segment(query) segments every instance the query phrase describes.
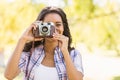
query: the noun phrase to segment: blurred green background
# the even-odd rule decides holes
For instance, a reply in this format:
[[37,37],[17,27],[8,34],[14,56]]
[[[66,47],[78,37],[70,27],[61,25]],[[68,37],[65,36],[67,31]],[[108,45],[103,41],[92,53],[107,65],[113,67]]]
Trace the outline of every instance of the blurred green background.
[[[104,58],[108,58],[111,60],[115,59],[116,66],[120,66],[116,61],[120,61],[120,57],[119,59],[120,53],[120,1],[118,0],[1,0],[0,3],[0,57],[1,66],[0,71],[0,80],[4,80],[3,73],[6,65],[11,54],[14,49],[17,42],[19,38],[25,29],[33,22],[34,22],[38,15],[38,14],[43,7],[51,5],[53,6],[57,6],[63,8],[67,15],[71,32],[72,33],[73,43],[72,45],[80,50],[82,55],[83,55],[83,64],[84,65],[86,70],[85,73],[90,73],[87,70],[89,66],[86,66],[87,62],[84,61],[85,60],[87,60],[86,54],[89,55],[89,59],[94,58],[98,57],[99,54],[100,61],[103,57],[104,54]],[[106,79],[104,78],[99,80],[119,80],[120,80],[120,74],[115,73],[115,74],[110,77],[112,78]],[[97,80],[99,79],[92,79],[95,77],[89,78],[92,76],[88,74],[85,76],[85,80]],[[21,75],[14,80],[21,80]],[[97,56],[91,57],[91,55],[96,55],[97,53]],[[120,68],[115,70],[120,71]],[[111,68],[116,72],[113,68],[115,67]],[[105,65],[108,67],[110,66]],[[102,63],[101,66],[103,65]]]

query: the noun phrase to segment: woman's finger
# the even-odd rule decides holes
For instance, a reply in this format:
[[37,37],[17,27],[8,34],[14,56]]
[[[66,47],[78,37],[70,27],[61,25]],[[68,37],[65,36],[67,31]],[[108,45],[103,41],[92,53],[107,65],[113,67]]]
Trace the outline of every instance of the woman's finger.
[[40,41],[44,39],[42,38],[36,38],[33,40],[38,41]]

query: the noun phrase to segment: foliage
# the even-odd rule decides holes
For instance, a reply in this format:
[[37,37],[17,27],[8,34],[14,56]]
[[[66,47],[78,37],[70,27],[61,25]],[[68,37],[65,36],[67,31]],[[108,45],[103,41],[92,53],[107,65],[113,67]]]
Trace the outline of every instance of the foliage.
[[[74,44],[79,43],[84,43],[90,50],[94,50],[95,47],[99,47],[99,48],[104,49],[115,50],[120,56],[120,30],[120,11],[116,9],[120,6],[115,5],[118,3],[113,3],[109,1],[106,3],[104,7],[102,7],[93,4],[93,0],[71,0],[74,2],[70,5],[67,3],[70,1],[66,0],[62,0],[65,1],[65,5],[64,9],[68,17],[68,19],[70,24],[70,28],[72,33],[73,41]],[[14,44],[17,42],[18,38],[22,33],[26,27],[30,25],[36,18],[39,12],[45,5],[42,3],[36,4],[38,3],[33,3],[34,0],[30,0],[28,3],[28,0],[16,0],[13,2],[9,3],[5,2],[1,2],[0,5],[0,38],[1,42],[0,43],[0,47],[4,47],[8,44]]]
[[90,50],[94,50],[97,47],[103,49],[113,50],[117,52],[115,53],[118,55],[120,55],[120,26],[119,21],[120,23],[120,19],[119,12],[120,14],[119,7],[114,1],[114,3],[109,1],[105,4],[106,5],[102,7],[93,4],[92,0],[73,0],[73,3],[75,3],[71,6],[67,6],[65,9],[65,11],[69,13],[68,15],[70,19],[69,21],[71,24],[71,30],[73,33],[73,43],[75,43],[75,44],[79,42],[85,43]]
[[1,19],[0,23],[1,21],[0,26],[1,26],[0,28],[1,32],[0,30],[1,33],[0,38],[2,40],[0,44],[4,47],[7,44],[12,44],[16,42],[18,38],[26,27],[30,25],[30,23],[32,23],[35,19],[39,12],[42,7],[44,7],[44,5],[42,4],[33,4],[30,2],[28,3],[27,1],[23,0],[17,0],[17,1],[9,3],[6,3],[2,5],[1,3],[0,8],[2,12],[0,12],[0,19]]

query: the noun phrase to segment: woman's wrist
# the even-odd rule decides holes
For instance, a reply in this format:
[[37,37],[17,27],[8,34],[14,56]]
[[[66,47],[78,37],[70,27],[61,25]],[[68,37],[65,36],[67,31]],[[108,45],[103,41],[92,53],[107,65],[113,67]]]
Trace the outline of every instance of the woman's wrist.
[[68,49],[63,49],[62,52],[64,56],[69,55],[69,53]]
[[24,44],[28,41],[26,39],[21,37],[19,40],[20,43]]

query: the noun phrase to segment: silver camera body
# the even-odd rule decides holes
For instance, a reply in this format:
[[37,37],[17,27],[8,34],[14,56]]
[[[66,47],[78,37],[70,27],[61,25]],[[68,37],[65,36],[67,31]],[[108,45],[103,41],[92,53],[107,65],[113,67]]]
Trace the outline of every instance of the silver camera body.
[[44,22],[38,21],[34,24],[37,26],[35,31],[34,29],[33,32],[34,37],[38,38],[39,37],[53,37],[53,33],[55,32],[55,27],[53,22]]

